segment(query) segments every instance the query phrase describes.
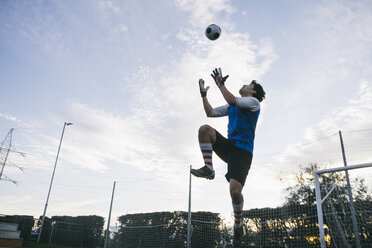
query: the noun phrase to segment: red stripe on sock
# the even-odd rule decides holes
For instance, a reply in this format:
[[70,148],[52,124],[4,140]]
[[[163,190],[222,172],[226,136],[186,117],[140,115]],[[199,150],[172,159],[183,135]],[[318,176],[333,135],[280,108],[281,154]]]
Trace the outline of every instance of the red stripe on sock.
[[208,153],[212,153],[212,150],[207,150],[201,149],[202,152]]
[[210,162],[206,161],[205,164],[208,165],[213,166],[212,162]]

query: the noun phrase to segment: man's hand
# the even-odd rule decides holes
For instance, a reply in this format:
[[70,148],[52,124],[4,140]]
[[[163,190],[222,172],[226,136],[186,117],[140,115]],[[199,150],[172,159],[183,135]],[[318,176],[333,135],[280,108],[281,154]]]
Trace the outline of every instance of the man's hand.
[[228,75],[224,77],[223,78],[221,68],[216,68],[213,72],[213,74],[211,74],[212,78],[214,79],[217,86],[219,87],[224,84],[226,80],[229,76],[230,75]]
[[199,79],[199,85],[201,97],[205,97],[207,94],[207,92],[209,88],[209,86],[205,87],[204,85],[204,81],[203,79]]

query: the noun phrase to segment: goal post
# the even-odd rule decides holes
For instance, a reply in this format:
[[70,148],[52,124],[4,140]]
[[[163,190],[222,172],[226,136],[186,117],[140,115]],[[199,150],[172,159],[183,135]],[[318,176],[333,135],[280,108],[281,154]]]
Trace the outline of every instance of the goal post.
[[[321,248],[326,248],[325,224],[324,217],[327,213],[323,213],[323,204],[332,194],[337,196],[337,185],[328,177],[326,175],[333,173],[345,171],[348,180],[348,171],[352,170],[365,168],[372,167],[372,163],[363,163],[365,164],[360,164],[329,169],[319,170],[314,172],[315,191],[316,195],[317,210]],[[353,200],[351,194],[351,188],[349,182],[347,186],[348,187],[349,197],[350,212],[353,224],[353,230],[355,239],[356,247],[361,247],[359,239],[359,235],[358,226]],[[324,177],[327,182],[328,187],[321,187],[320,177]],[[328,215],[330,216],[338,213],[334,211]],[[343,214],[346,215],[345,207],[343,205]],[[331,205],[331,209],[335,209],[333,205]],[[324,193],[324,197],[322,199],[322,193]],[[338,203],[342,202],[339,199]]]

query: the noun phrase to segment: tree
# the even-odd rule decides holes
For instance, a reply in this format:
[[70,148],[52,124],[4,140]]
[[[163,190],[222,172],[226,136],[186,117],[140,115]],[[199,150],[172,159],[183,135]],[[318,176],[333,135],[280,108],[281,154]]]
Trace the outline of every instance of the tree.
[[[41,242],[49,242],[50,237],[52,242],[60,244],[72,246],[95,247],[102,246],[103,242],[103,234],[104,218],[99,216],[93,215],[88,216],[79,216],[75,217],[69,216],[54,216],[50,219],[46,217],[41,237]],[[54,224],[52,227],[52,222]],[[49,236],[52,234],[52,237]]]
[[243,211],[243,219],[246,224],[246,234],[243,240],[245,244],[253,246],[264,247],[320,247],[316,243],[307,241],[309,236],[314,236],[314,230],[315,228],[313,223],[316,223],[316,207],[309,208],[306,206],[290,206],[285,205],[275,208],[268,208],[254,209]]
[[164,245],[178,247],[183,247],[185,243],[186,232],[187,228],[186,228],[187,213],[183,212],[155,212],[153,213],[127,214],[119,217],[120,227],[118,235],[115,242],[116,243],[120,244],[120,247],[163,247]]
[[221,232],[222,222],[219,214],[214,213],[210,212],[196,212],[191,214],[192,218],[192,223],[191,246],[194,247],[202,247],[208,248],[217,247],[221,242]]
[[52,243],[56,243],[61,245],[72,246],[81,246],[82,244],[82,225],[78,224],[77,225],[77,221],[76,217],[66,216],[54,216],[51,218],[52,224],[50,235],[50,240]]
[[[130,214],[124,215],[119,217],[120,227],[119,231],[112,243],[122,247],[147,247],[151,248],[164,247],[185,247],[187,239],[187,224],[188,212],[175,211],[177,212],[160,212],[150,213]],[[221,241],[221,232],[220,228],[221,224],[221,220],[219,214],[208,212],[196,212],[192,214],[192,230],[191,241],[192,247],[216,247]]]
[[82,225],[82,242],[85,248],[86,247],[96,247],[100,246],[100,248],[103,244],[103,238],[104,218],[100,216],[92,215],[88,216],[78,216],[76,217],[77,221],[78,224]]

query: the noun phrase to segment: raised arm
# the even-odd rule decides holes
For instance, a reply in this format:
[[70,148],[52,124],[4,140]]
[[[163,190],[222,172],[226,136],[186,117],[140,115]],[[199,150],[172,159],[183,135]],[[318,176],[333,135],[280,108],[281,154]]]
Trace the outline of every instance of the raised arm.
[[223,96],[227,103],[231,106],[236,106],[236,99],[234,95],[228,91],[224,84],[229,75],[228,75],[224,77],[223,78],[221,68],[216,68],[211,75],[213,79],[214,79],[216,84],[219,88]]
[[236,106],[236,98],[233,94],[229,92],[225,86],[226,85],[221,85],[219,88],[223,96],[227,103],[228,104],[231,106]]
[[213,109],[209,102],[207,98],[207,92],[209,88],[209,86],[205,87],[203,79],[199,79],[199,83],[200,93],[202,98],[203,104],[204,109],[207,116],[208,117],[213,117],[212,111]]
[[206,96],[204,97],[202,97],[203,103],[203,105],[205,112],[208,118],[209,117],[213,117],[213,112],[212,114],[213,109],[208,100]]

